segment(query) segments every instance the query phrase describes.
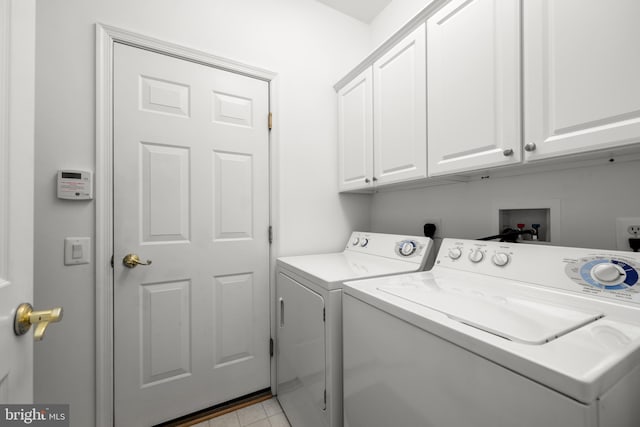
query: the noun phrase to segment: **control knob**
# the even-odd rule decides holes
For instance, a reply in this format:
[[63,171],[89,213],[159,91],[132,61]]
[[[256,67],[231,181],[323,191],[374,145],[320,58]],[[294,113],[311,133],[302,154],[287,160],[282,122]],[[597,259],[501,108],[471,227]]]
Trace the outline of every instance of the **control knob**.
[[366,247],[368,243],[368,239],[366,238],[362,238],[360,244],[361,247]]
[[479,249],[475,249],[477,250],[473,250],[469,255],[469,260],[473,262],[473,263],[477,263],[481,261],[484,257],[484,253]]
[[504,266],[508,264],[510,260],[510,258],[508,254],[503,252],[498,252],[493,255],[492,260],[493,264],[500,267]]
[[449,248],[448,254],[449,258],[453,260],[459,259],[461,257],[462,253],[461,249],[459,247]]
[[415,251],[417,247],[415,242],[411,241],[404,241],[400,243],[399,251],[402,256],[408,256],[412,255]]
[[352,239],[352,244],[353,246],[357,246],[359,244],[360,240],[358,237],[354,237],[353,241]]
[[592,276],[600,282],[608,284],[612,284],[618,282],[626,276],[626,274],[622,268],[617,265],[610,263],[601,263],[596,265],[595,265],[591,271]]

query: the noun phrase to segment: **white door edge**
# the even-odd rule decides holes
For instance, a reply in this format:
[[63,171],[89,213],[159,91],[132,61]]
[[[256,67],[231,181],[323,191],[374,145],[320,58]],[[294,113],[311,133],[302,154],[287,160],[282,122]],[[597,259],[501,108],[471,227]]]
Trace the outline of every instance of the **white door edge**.
[[4,404],[11,403],[34,403],[33,339],[31,334],[17,338],[13,331],[13,318],[19,304],[25,302],[33,303],[34,257],[34,186],[35,53],[36,5],[34,0],[0,0],[0,315],[2,326],[0,333],[0,402]]
[[[136,33],[103,24],[96,23],[96,158],[95,181],[96,227],[96,427],[112,427],[114,421],[113,382],[114,377],[113,364],[113,270],[111,266],[111,256],[113,252],[113,193],[112,189],[113,177],[112,136],[113,118],[112,110],[113,102],[112,92],[113,44],[118,42],[206,65],[220,68],[269,82],[269,107],[274,116],[274,126],[269,136],[270,144],[269,166],[270,172],[270,222],[277,232],[279,223],[279,192],[274,183],[278,183],[278,139],[279,133],[277,123],[278,114],[277,104],[278,82],[277,74],[271,71]],[[275,261],[279,246],[275,237],[270,250],[270,302],[275,301]],[[271,387],[274,392],[275,359],[271,358]],[[271,337],[275,329],[275,313],[270,311]]]

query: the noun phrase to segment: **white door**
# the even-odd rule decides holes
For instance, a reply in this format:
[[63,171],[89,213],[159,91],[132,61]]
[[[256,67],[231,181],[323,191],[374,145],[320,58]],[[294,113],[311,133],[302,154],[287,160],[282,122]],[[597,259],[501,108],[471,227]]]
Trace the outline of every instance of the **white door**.
[[633,0],[600,1],[596,0],[537,0],[523,2],[524,18],[524,34],[525,160],[530,161],[557,156],[611,148],[637,143],[640,139],[640,49],[638,43],[640,39],[640,2]]
[[[114,45],[114,388],[115,425],[119,426],[145,426],[172,419],[270,386],[269,323],[269,265],[268,82],[124,45]],[[128,268],[122,263],[126,254],[137,254],[145,265]]]
[[517,163],[521,161],[520,104],[520,0],[479,0],[471,2],[464,0],[455,0],[448,4],[427,20],[428,153],[429,176],[433,176]]
[[426,77],[425,24],[415,30],[374,63],[373,68],[374,94],[374,175],[378,184],[383,184],[427,177],[426,107]]
[[339,126],[338,139],[339,173],[339,190],[343,191],[373,188],[373,127],[372,68],[370,67],[338,91],[338,118]]
[[33,343],[32,332],[19,337],[14,334],[14,314],[19,303],[32,302],[33,292],[33,191],[34,175],[33,155],[34,99],[35,2],[27,0],[0,0],[0,403],[31,403],[33,398]]

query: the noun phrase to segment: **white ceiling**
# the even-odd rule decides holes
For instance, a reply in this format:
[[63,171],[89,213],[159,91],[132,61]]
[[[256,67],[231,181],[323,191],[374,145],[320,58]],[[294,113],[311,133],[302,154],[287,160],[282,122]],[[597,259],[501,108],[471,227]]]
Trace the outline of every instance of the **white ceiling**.
[[370,23],[376,15],[386,7],[393,0],[316,0],[322,3],[341,12],[353,17],[365,23]]

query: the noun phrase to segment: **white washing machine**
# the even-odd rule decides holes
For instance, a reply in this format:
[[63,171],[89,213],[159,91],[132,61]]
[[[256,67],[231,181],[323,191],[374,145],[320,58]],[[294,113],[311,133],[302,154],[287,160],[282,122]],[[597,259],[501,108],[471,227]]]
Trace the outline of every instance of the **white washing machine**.
[[353,232],[343,252],[278,258],[277,266],[277,337],[276,342],[277,364],[277,397],[292,427],[341,427],[342,421],[342,283],[347,280],[419,271],[424,268],[433,240],[425,237]]
[[345,426],[352,427],[541,427],[640,427],[640,253],[449,239],[444,239],[432,271],[345,283],[343,302],[344,350],[344,406]]

